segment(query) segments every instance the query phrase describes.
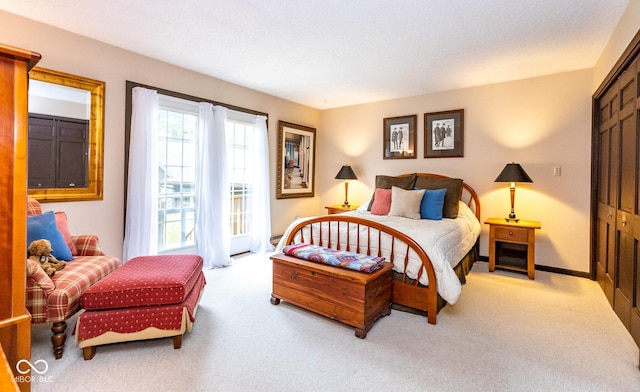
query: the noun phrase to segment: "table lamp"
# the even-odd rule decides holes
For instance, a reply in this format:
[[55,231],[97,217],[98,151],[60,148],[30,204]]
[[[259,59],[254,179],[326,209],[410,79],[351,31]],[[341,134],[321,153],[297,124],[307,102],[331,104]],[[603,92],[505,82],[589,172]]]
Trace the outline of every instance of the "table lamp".
[[514,211],[515,189],[515,182],[533,182],[531,178],[527,174],[520,164],[514,163],[508,163],[504,168],[497,178],[496,178],[495,182],[510,182],[511,211],[508,218],[504,218],[509,222],[518,222],[519,220],[516,216]]
[[343,204],[346,207],[350,206],[348,199],[348,180],[353,180],[357,179],[357,178],[351,167],[347,165],[343,165],[340,170],[336,176],[335,179],[345,180],[345,200]]

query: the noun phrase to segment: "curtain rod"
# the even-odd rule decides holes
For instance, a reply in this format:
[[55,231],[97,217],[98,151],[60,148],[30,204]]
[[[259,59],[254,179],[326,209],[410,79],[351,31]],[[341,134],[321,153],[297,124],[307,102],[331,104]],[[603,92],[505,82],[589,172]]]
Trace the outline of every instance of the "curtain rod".
[[207,102],[216,105],[222,106],[232,110],[251,114],[256,115],[260,115],[264,116],[269,117],[268,113],[258,111],[241,107],[207,99],[194,96],[160,88],[131,81],[127,80],[126,83],[127,90],[132,89],[135,87],[142,87],[154,90],[163,95],[182,99],[190,101],[199,102]]

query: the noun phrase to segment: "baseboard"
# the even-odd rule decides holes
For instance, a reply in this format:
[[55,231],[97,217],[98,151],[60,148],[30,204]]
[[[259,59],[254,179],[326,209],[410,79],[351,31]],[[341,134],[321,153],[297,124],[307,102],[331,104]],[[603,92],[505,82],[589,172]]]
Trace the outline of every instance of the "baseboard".
[[541,265],[536,265],[535,268],[537,270],[555,273],[562,274],[590,279],[590,273],[586,272],[571,270],[554,267],[547,266]]
[[[541,265],[535,265],[535,269],[542,271],[555,273],[591,279],[591,276],[589,272],[585,272],[565,269],[561,268],[547,266]],[[479,255],[478,260],[482,262],[489,262],[489,257],[487,256]]]

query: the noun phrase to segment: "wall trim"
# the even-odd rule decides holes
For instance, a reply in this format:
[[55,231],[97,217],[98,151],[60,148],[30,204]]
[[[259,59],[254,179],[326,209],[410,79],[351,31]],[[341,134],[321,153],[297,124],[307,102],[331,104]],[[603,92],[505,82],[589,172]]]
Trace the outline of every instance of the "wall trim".
[[[590,279],[590,272],[585,272],[566,269],[560,268],[541,265],[535,265],[535,270],[543,271],[548,272],[566,275]],[[478,261],[483,262],[489,262],[489,257],[487,256],[479,255]]]

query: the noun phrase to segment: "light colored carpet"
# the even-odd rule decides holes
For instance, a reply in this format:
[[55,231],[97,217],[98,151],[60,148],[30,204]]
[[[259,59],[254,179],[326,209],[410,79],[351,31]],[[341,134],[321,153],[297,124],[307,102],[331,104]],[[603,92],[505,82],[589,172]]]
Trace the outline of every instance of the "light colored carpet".
[[377,321],[364,340],[355,337],[353,328],[308,312],[284,302],[276,306],[270,304],[271,280],[271,263],[265,254],[239,257],[232,267],[206,271],[207,284],[192,332],[185,335],[181,349],[174,351],[171,338],[99,346],[94,360],[84,361],[72,335],[67,341],[63,359],[54,360],[50,346],[48,325],[33,325],[32,363],[43,358],[50,366],[44,378],[31,384],[33,391],[345,391],[640,391],[640,371],[638,367],[638,348],[611,309],[597,283],[586,279],[536,271],[535,282],[524,275],[506,272],[487,273],[487,263],[481,262],[475,264],[457,304],[445,307],[439,314],[437,326],[428,325],[425,317],[397,311]]

